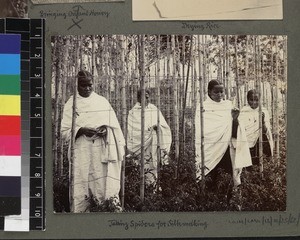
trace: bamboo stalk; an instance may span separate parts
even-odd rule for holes
[[[76,114],[77,102],[77,86],[78,82],[77,78],[78,68],[78,63],[80,47],[79,40],[80,42],[79,36],[78,38],[75,47],[76,51],[75,64],[75,77],[76,79],[74,83],[73,96],[72,118],[71,135],[71,143],[70,166],[69,172],[70,176],[70,193],[69,197],[70,201],[70,207],[71,211],[74,211],[73,198],[73,194],[74,188],[73,190],[74,178],[74,171],[73,166],[75,159],[74,150],[75,152],[75,132],[76,120],[77,112]]]
[[[271,90],[272,110],[271,115],[272,113],[272,132],[274,135],[275,125],[275,110],[274,112],[275,106],[275,97],[274,92],[275,94],[274,87],[274,81],[275,83],[274,76],[274,58],[273,49],[274,41],[274,37],[272,34],[271,39]],[[272,156],[272,161],[274,161],[274,159]]]
[[[171,38],[171,43],[173,62],[173,110],[174,128],[174,132],[175,156],[176,165],[175,174],[175,179],[177,179],[178,173],[178,169],[179,149],[179,123],[178,104],[178,90],[177,75],[176,64],[175,39],[175,35],[172,35]]]
[[[169,125],[170,127],[171,123],[171,111],[170,109],[172,104],[171,103],[170,97],[171,87],[170,70],[170,57],[171,53],[170,44],[170,39],[169,41],[170,36],[168,34],[167,39],[167,85],[167,95],[166,93],[167,101],[167,115],[166,113],[167,122]]]
[[[247,96],[248,90],[248,86],[247,82],[248,84],[249,70],[249,61],[248,56],[249,58],[248,54],[249,50],[249,35],[247,35],[246,38],[246,59],[245,74],[244,91],[244,105],[248,104],[247,103]]]
[[[230,56],[229,51],[229,35],[226,35],[226,68],[225,66],[226,70],[226,86],[225,90],[227,98],[229,99],[230,97],[230,93],[229,89],[230,91],[229,82],[229,54]]]
[[[261,53],[260,40],[260,36],[257,36],[257,44],[258,50],[257,48],[258,58],[258,69],[257,73],[258,79],[257,78],[258,84],[259,102],[259,164],[261,176],[263,177],[263,136],[262,127],[263,129],[262,120],[262,87],[261,70],[262,72],[261,63]]]
[[[160,62],[161,64],[160,57],[160,35],[157,35],[156,40],[156,52],[157,56],[156,69],[156,79],[157,99],[157,183],[156,188],[157,186],[157,191],[159,191],[160,183],[160,179],[161,159],[161,149],[160,122],[160,106],[161,108],[160,101]]]
[[[275,48],[276,50],[276,65],[275,72],[276,70],[275,83],[275,149],[276,147],[275,156],[276,161],[277,159],[277,164],[281,163],[280,162],[279,155],[279,148],[280,150],[279,141],[279,118],[278,99],[278,82],[279,74],[278,70],[279,64],[279,57],[278,50],[279,52],[278,45],[278,36],[276,36]]]
[[[64,51],[64,57],[63,74],[61,82],[61,101],[60,106],[59,119],[62,119],[63,110],[66,100],[66,85],[68,77],[68,71],[69,53],[70,39],[67,35],[66,39]],[[63,148],[64,144],[61,138],[61,121],[57,121],[59,137],[60,144],[58,148],[60,152],[59,160],[60,164],[60,176],[64,175],[63,174],[64,165],[63,158],[64,158],[63,153]]]
[[[144,160],[145,148],[144,141],[145,141],[144,137],[145,137],[145,90],[145,45],[144,40],[145,36],[143,35],[139,35],[140,49],[139,53],[140,59],[140,76],[141,96],[141,159],[140,180],[140,197],[142,202],[144,202],[145,188],[144,163],[145,159]]]
[[[207,87],[209,80],[209,78],[207,74],[207,63],[208,59],[207,54],[207,35],[204,35],[202,39],[203,53],[203,65],[202,69],[203,75],[203,88],[202,88],[204,95],[203,99],[205,100],[205,98],[207,95]]]
[[[187,101],[187,95],[189,83],[189,77],[191,65],[191,61],[193,56],[192,52],[193,46],[193,37],[191,37],[190,46],[190,56],[188,60],[188,64],[187,71],[185,87],[184,98],[183,104],[182,117],[182,123],[181,123],[183,135],[182,148],[181,156],[183,156],[185,151],[185,113]]]
[[[94,83],[95,73],[95,35],[92,35],[92,48],[91,57],[92,65],[92,69],[91,74],[92,72],[93,81]]]
[[[201,176],[202,180],[201,185],[203,192],[205,188],[205,161],[204,142],[204,116],[203,118],[204,110],[205,110],[203,105],[204,99],[203,92],[204,94],[204,82],[203,80],[205,75],[204,72],[205,71],[203,67],[203,69],[201,69],[201,48],[200,37],[198,34],[198,47],[199,67],[199,80],[200,100],[200,117],[201,141]],[[204,36],[202,36],[202,42],[205,43]],[[201,70],[203,70],[203,79],[201,76]]]
[[[182,80],[180,77],[181,84],[179,85],[180,87],[180,94],[179,101],[181,100],[181,96],[183,96],[182,92],[184,91],[185,81],[186,81],[185,77],[185,73],[186,55],[186,45],[185,43],[186,39],[186,35],[183,35],[182,38]],[[184,102],[184,101],[181,103],[179,103],[179,106],[183,108]],[[184,143],[185,135],[185,131],[183,131],[183,141]],[[180,52],[179,50],[181,49],[178,49],[179,58],[179,64],[180,62]],[[178,48],[179,48],[179,42],[178,44]]]
[[[235,68],[236,78],[236,97],[237,107],[240,108],[240,103],[239,82],[240,81],[239,78],[238,61],[238,57],[237,42],[237,35],[235,35],[235,56],[236,64]]]
[[[285,36],[283,40],[284,42],[284,88],[283,107],[285,123],[287,122],[287,118],[286,120],[287,114],[286,112],[287,108],[286,104],[287,102],[287,88],[288,72],[288,66],[287,68],[288,60],[287,61],[288,48],[287,37]]]
[[[126,120],[127,118],[126,97],[126,83],[125,78],[126,74],[124,69],[125,57],[125,40],[123,35],[120,35],[121,54],[120,58],[121,62],[120,67],[120,71],[121,91],[122,120],[121,123],[122,129],[125,139],[127,139],[127,134],[126,130],[127,124]],[[125,155],[124,158],[122,162],[121,177],[121,206],[124,207],[125,189]]]
[[[60,47],[59,40],[60,42],[60,37],[56,37],[58,38],[55,38],[55,44],[56,48],[55,55],[57,57],[56,62],[55,69],[56,67],[55,82],[55,93],[54,120],[58,122],[59,117],[59,113],[60,91],[60,83],[61,85],[60,76],[61,72],[60,74],[61,69],[60,64],[60,60],[61,58],[59,57]],[[55,163],[54,161],[55,167],[55,171],[58,172],[58,175],[61,176],[61,174],[59,171],[60,162],[58,161],[60,160],[59,153],[57,146],[59,146],[60,145],[58,137],[59,133],[59,129],[58,124],[55,124],[55,128],[53,136],[54,146],[54,155]]]

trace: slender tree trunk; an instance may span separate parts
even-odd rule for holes
[[[91,58],[91,72],[93,79],[93,83],[95,80],[95,35],[92,35],[92,43]]]
[[[180,155],[183,156],[184,156],[185,148],[186,139],[185,138],[185,113],[187,102],[187,98],[189,85],[189,77],[191,65],[192,58],[193,56],[192,52],[193,46],[193,36],[191,36],[190,45],[189,53],[190,55],[188,60],[188,64],[186,80],[185,86],[184,99],[183,103],[182,118],[182,133],[183,131],[182,151]]]
[[[240,92],[239,87],[240,89],[239,80],[240,82],[239,77],[238,61],[238,57],[237,42],[237,35],[235,35],[235,60],[236,64],[235,68],[236,78],[235,77],[236,81],[236,99],[237,107],[240,108]]]
[[[257,64],[258,62],[257,77],[258,86],[259,98],[259,163],[261,176],[263,176],[263,137],[262,126],[263,128],[262,121],[262,103],[263,99],[262,92],[262,81],[261,77],[262,73],[261,60],[261,52],[260,47],[261,49],[260,42],[260,36],[257,36],[257,53],[258,59]]]
[[[145,144],[144,146],[145,131],[144,133],[145,125],[145,45],[144,41],[145,35],[139,35],[140,47],[139,55],[140,57],[140,76],[141,96],[141,160],[140,181],[140,197],[142,202],[144,201],[145,189],[145,185],[144,166],[144,160],[145,162],[144,156]]]
[[[175,154],[175,158],[177,169],[176,167],[175,174],[175,179],[177,179],[178,173],[178,168],[179,148],[179,123],[178,104],[178,86],[177,79],[176,62],[175,41],[175,37],[173,34],[171,37],[172,48],[173,66],[173,109],[174,129],[174,134]]]
[[[63,152],[63,148],[64,144],[61,137],[61,121],[64,107],[66,100],[66,86],[68,79],[68,75],[69,55],[69,51],[70,41],[70,37],[67,36],[65,41],[64,50],[63,72],[63,75],[61,81],[61,92],[62,90],[61,96],[61,100],[59,116],[59,120],[57,123],[58,127],[59,139],[60,143],[58,148],[60,152],[59,160],[60,164],[60,176],[63,175],[64,163],[63,158],[64,160]]]
[[[248,91],[249,71],[249,61],[248,57],[249,58],[248,54],[249,50],[249,35],[247,35],[246,38],[246,57],[245,55],[246,59],[245,74],[244,91],[244,105],[247,105],[247,95]]]
[[[283,110],[285,123],[287,122],[287,118],[286,120],[287,115],[286,111],[287,95],[287,87],[288,71],[287,62],[288,64],[287,57],[288,50],[287,41],[287,37],[285,36],[283,37],[284,51],[284,72],[283,83],[284,88],[283,89],[283,97],[282,95],[283,101]]]
[[[120,67],[120,73],[121,93],[122,119],[121,123],[122,129],[126,140],[127,133],[126,131],[127,123],[126,119],[127,119],[126,97],[126,80],[125,78],[126,74],[124,66],[125,62],[125,40],[123,35],[120,35],[120,40],[121,50],[120,48],[121,53],[120,60],[121,60]],[[123,208],[124,206],[125,184],[125,160],[124,158],[122,162],[121,179],[121,204]]]
[[[226,73],[225,72],[226,80],[226,86],[225,90],[227,98],[228,99],[230,98],[230,94],[229,77],[229,55],[230,57],[229,50],[229,35],[226,35],[226,51],[225,49],[226,55],[226,67],[225,65]]]
[[[205,77],[204,71],[205,71],[204,65],[202,69],[201,68],[201,50],[200,37],[198,34],[198,47],[199,67],[199,81],[200,87],[199,85],[200,95],[200,123],[196,123],[196,124],[200,124],[201,132],[201,137],[200,135],[201,141],[200,140],[201,146],[201,169],[202,185],[201,185],[203,192],[205,188],[205,161],[204,142],[204,121],[203,114],[205,110],[203,105],[204,99],[204,81],[203,81]],[[203,72],[203,77],[201,77],[201,69]],[[204,44],[204,38],[202,35],[202,41]],[[205,61],[206,60],[202,61],[205,62]],[[205,45],[204,48],[205,50]]]
[[[280,150],[279,141],[279,116],[280,118],[278,104],[279,103],[278,98],[278,89],[279,89],[278,85],[279,71],[278,73],[279,61],[278,36],[276,36],[275,48],[276,50],[276,65],[275,72],[276,70],[275,83],[275,122],[275,147],[276,151],[275,152],[275,159],[276,159],[278,164],[280,163],[279,154],[279,148]]]
[[[55,94],[54,115],[54,122],[58,123],[59,119],[60,106],[61,98],[60,96],[61,92],[61,80],[60,82],[61,76],[61,56],[60,58],[61,45],[60,40],[61,42],[61,37],[57,37],[55,42],[56,48],[55,54],[56,58],[56,62],[55,70],[56,68],[55,77]],[[58,146],[60,146],[59,138],[60,132],[58,124],[57,124],[55,124],[54,137],[53,139],[54,143],[54,152],[55,166],[55,170],[58,174],[60,177],[61,175],[60,171],[59,173],[60,167],[59,169],[60,163],[60,155],[59,151]]]
[[[157,191],[159,191],[160,183],[160,179],[161,159],[161,148],[160,144],[161,140],[160,131],[160,88],[160,63],[161,65],[160,56],[160,35],[157,35],[156,42],[156,53],[157,57],[156,68],[156,78],[157,104],[157,183],[156,188],[157,186]]]
[[[166,97],[167,95],[167,102],[166,100],[167,106],[167,122],[169,125],[170,127],[171,123],[171,109],[170,109],[172,104],[171,103],[171,98],[170,100],[171,94],[170,96],[171,89],[171,85],[170,68],[170,57],[171,53],[170,42],[170,35],[168,35],[167,38],[167,85],[167,92]]]
[[[79,52],[81,48],[79,41],[82,40],[78,37],[75,49],[76,49],[75,68],[75,76],[73,96],[72,118],[71,137],[71,143],[70,166],[69,172],[70,176],[70,196],[69,194],[71,210],[72,211],[74,210],[73,199],[73,194],[74,188],[73,190],[74,178],[74,171],[73,166],[75,161],[76,161],[74,153],[75,149],[75,132],[76,120],[77,112],[76,114],[77,104],[77,83],[78,85],[77,78],[78,66]]]

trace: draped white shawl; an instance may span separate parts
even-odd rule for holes
[[[168,154],[172,141],[171,131],[160,110],[158,110],[156,106],[150,103],[145,107],[145,126],[144,130],[145,138],[145,152],[151,154],[154,163],[153,163],[156,168],[157,154],[157,133],[159,133],[160,141],[160,149]],[[136,103],[134,107],[129,111],[128,120],[127,145],[128,150],[132,153],[139,155],[141,148],[141,107],[140,103]],[[167,164],[167,157],[162,159],[162,164]],[[153,130],[153,126],[157,126],[157,131]],[[160,123],[158,127],[158,115]]]
[[[239,121],[243,123],[247,137],[248,143],[250,148],[254,147],[259,137],[259,108],[253,109],[248,105],[242,108],[239,118]],[[269,112],[266,108],[262,108],[262,112],[265,114],[264,120],[267,131],[266,134],[271,150],[272,155],[273,153],[273,139],[271,129]]]
[[[230,147],[230,152],[233,170],[233,174],[236,186],[240,183],[240,173],[242,168],[252,164],[249,150],[244,129],[243,128],[242,124],[239,124],[237,132],[237,139],[232,138],[232,118],[231,111],[233,107],[231,102],[227,100],[219,102],[215,102],[208,97],[206,101],[203,104],[204,110],[203,114],[204,152],[204,161],[205,175],[209,173],[220,162],[228,147]],[[201,178],[202,159],[201,148],[201,124],[200,105],[197,106],[195,121],[195,144],[197,172],[197,176]]]

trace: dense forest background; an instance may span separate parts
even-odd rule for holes
[[[127,113],[135,105],[137,89],[148,88],[151,92],[151,102],[161,110],[172,131],[173,140],[170,155],[170,165],[159,167],[159,179],[155,185],[146,185],[141,192],[140,169],[133,157],[123,160],[121,203],[122,209],[112,198],[102,203],[93,202],[90,211],[261,211],[274,211],[285,210],[286,204],[286,110],[287,88],[287,40],[286,36],[213,35],[92,35],[90,36],[57,36],[52,38],[52,82],[53,132],[54,208],[56,212],[69,212],[68,199],[69,163],[67,157],[67,145],[61,140],[60,123],[64,104],[74,92],[77,72],[81,68],[90,71],[94,77],[94,91],[106,97],[114,108],[125,135],[127,124]],[[244,172],[242,176],[243,184],[232,194],[228,203],[228,190],[223,190],[231,179],[224,173],[224,183],[217,187],[220,191],[213,193],[206,191],[196,179],[194,135],[195,130],[194,119],[197,104],[207,97],[207,84],[212,79],[221,79],[225,87],[225,97],[233,101],[236,107],[240,108],[246,104],[246,92],[251,89],[257,89],[261,96],[261,105],[269,110],[275,147],[273,157],[269,158],[261,156],[263,167],[253,172]]]

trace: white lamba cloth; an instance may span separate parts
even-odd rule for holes
[[[76,139],[74,149],[74,157],[70,166],[71,171],[70,196],[70,200],[73,212],[83,212],[87,211],[88,204],[87,197],[93,195],[99,202],[106,199],[113,197],[117,198],[120,190],[120,185],[121,161],[123,161],[125,141],[122,131],[114,111],[108,101],[103,97],[93,92],[89,97],[85,97],[77,96],[76,119],[75,136],[81,127],[98,128],[102,126],[106,126],[107,132],[106,137],[91,138],[81,135]],[[73,97],[71,97],[65,105],[62,122],[62,135],[69,142],[71,137]],[[71,147],[69,143],[69,159]]]
[[[233,173],[235,182],[239,182],[239,175],[234,175],[237,170],[239,173],[241,168],[252,165],[251,158],[244,128],[240,123],[237,132],[237,138],[232,138],[232,118],[231,111],[233,107],[231,102],[227,100],[226,101],[216,102],[212,100],[208,97],[206,101],[203,104],[204,111],[201,119],[200,105],[197,106],[195,121],[195,141],[197,172],[197,176],[201,178],[202,159],[201,148],[201,140],[202,132],[204,135],[204,145],[203,143],[205,175],[215,168],[218,163],[220,162],[229,146],[230,148],[230,154],[232,163]],[[203,132],[201,129],[201,122],[203,119]]]
[[[162,164],[168,164],[168,158],[167,154],[169,153],[172,141],[172,137],[170,128],[165,120],[165,119],[160,111],[156,106],[150,103],[145,107],[144,138],[145,159],[150,160],[145,162],[145,167],[151,169],[153,174],[156,176],[157,174],[157,167],[158,133],[160,138],[159,147],[162,153],[162,158],[161,160]],[[129,152],[137,156],[141,154],[141,107],[140,103],[136,103],[134,107],[129,111],[128,118],[127,146]],[[158,127],[155,131],[154,126]]]
[[[242,108],[239,118],[240,122],[242,122],[245,128],[245,130],[247,137],[248,143],[250,148],[254,147],[257,142],[258,139],[260,134],[259,127],[259,108],[253,109],[248,105]],[[262,108],[262,112],[264,113],[264,122],[267,130],[266,134],[271,150],[271,154],[273,154],[273,144],[274,146],[273,139],[271,129],[269,112],[266,108]]]

